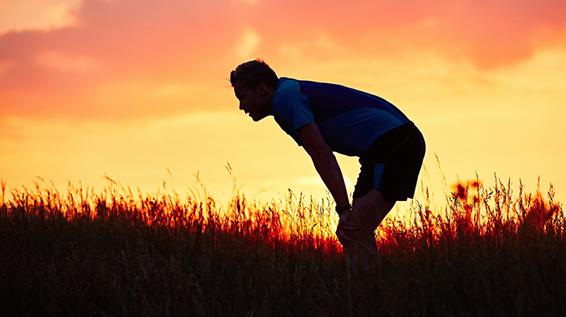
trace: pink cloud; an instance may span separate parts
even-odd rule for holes
[[[9,31],[36,29],[51,29],[63,27],[74,23],[72,15],[70,13],[82,0],[19,0],[17,1],[0,1],[0,34]]]
[[[85,0],[82,5],[75,13],[78,25],[51,31],[36,31],[8,33],[0,37],[0,60],[7,59],[28,60],[36,56],[37,52],[45,49],[64,52],[70,55],[88,55],[105,60],[111,66],[122,70],[140,62],[145,65],[159,64],[158,57],[172,57],[190,53],[200,52],[205,55],[204,48],[211,48],[231,37],[235,18],[234,9],[220,1],[209,1],[197,2],[178,0],[157,1],[147,0],[129,0],[115,1]]]
[[[109,105],[96,102],[100,92],[116,83],[135,82],[145,89],[162,81],[179,82],[191,81],[200,82],[208,80],[223,87],[221,80],[228,76],[225,62],[238,56],[238,42],[245,30],[252,30],[259,40],[244,51],[257,50],[267,60],[281,58],[281,48],[298,56],[291,46],[295,43],[307,43],[306,55],[320,59],[333,47],[344,47],[358,55],[383,56],[394,59],[400,53],[422,50],[432,50],[450,59],[469,61],[486,69],[508,65],[528,58],[541,45],[563,45],[566,32],[566,2],[559,0],[508,0],[480,1],[419,0],[393,1],[384,0],[346,1],[298,0],[276,1],[261,0],[251,5],[245,1],[127,0],[84,0],[73,13],[74,24],[51,31],[19,31],[0,35],[0,115],[25,116],[94,116],[107,117],[157,114],[176,111],[172,105],[157,104],[134,94],[117,96],[123,104]],[[191,103],[192,107],[205,107],[200,103]]]
[[[145,83],[159,80],[203,80],[208,76],[205,60],[222,57],[230,46],[236,44],[239,23],[236,4],[222,1],[202,1],[198,2],[181,0],[155,1],[151,0],[129,0],[115,1],[85,0],[74,13],[76,24],[51,31],[26,31],[12,32],[0,35],[0,64],[5,65],[0,74],[0,114],[29,116],[48,115],[74,116],[80,114],[109,115],[100,111],[106,111],[95,104],[92,99],[98,88],[113,82],[139,81]],[[120,107],[135,107],[148,102],[131,97],[132,105],[116,105]],[[147,114],[143,112],[123,111],[127,113]],[[112,115],[121,111],[112,110]],[[77,113],[77,108],[84,109]]]
[[[559,0],[542,1],[536,0],[506,0],[484,1],[464,0],[456,1],[444,0],[422,1],[418,0],[392,1],[381,0],[343,1],[334,2],[289,0],[282,2],[271,2],[263,1],[251,8],[250,16],[258,29],[270,34],[264,44],[274,46],[278,43],[307,40],[318,34],[329,34],[339,45],[350,47],[364,54],[393,56],[406,51],[425,49],[434,50],[449,57],[469,60],[476,65],[487,69],[511,64],[530,57],[539,44],[539,37],[543,33],[558,40],[566,29],[566,2]]]

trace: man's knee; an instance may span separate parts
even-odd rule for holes
[[[364,229],[373,232],[385,217],[392,209],[396,202],[391,202],[384,199],[380,191],[376,189],[373,189],[365,195],[353,200],[353,209],[356,214],[356,218]]]

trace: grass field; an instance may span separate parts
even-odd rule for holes
[[[8,192],[3,183],[0,204],[0,315],[77,316],[358,316],[490,316],[566,315],[566,223],[561,205],[553,201],[553,188],[544,193],[527,194],[520,185],[514,194],[511,185],[497,180],[492,188],[484,188],[478,180],[458,185],[441,210],[431,210],[426,201],[414,204],[411,209],[397,211],[405,218],[388,217],[376,233],[380,254],[379,264],[361,280],[350,279],[340,246],[333,234],[337,220],[329,200],[316,201],[290,192],[286,199],[265,203],[249,202],[243,194],[236,192],[227,207],[219,208],[213,198],[201,193],[182,197],[176,194],[143,194],[113,184],[100,193],[70,185],[64,194],[45,184]]]

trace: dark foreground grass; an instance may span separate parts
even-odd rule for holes
[[[361,279],[349,278],[341,249],[332,236],[334,215],[326,207],[290,197],[286,202],[261,205],[248,203],[242,195],[236,195],[226,210],[220,210],[210,198],[198,200],[190,197],[183,201],[174,195],[140,196],[109,190],[101,194],[71,188],[65,195],[48,189],[14,191],[8,200],[3,192],[0,206],[0,315],[77,316],[364,316],[423,316],[495,316],[566,315],[566,228],[562,207],[538,195],[533,196],[521,193],[513,199],[510,188],[500,185],[490,189],[471,183],[457,188],[442,215],[419,205],[412,213],[416,218],[410,227],[392,219],[383,224],[378,239],[381,255],[379,264]]]

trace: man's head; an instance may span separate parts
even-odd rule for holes
[[[236,96],[240,103],[239,108],[251,116],[254,121],[258,121],[272,114],[272,98],[277,86],[278,78],[276,74],[264,61],[258,60],[253,60],[242,64],[230,73],[230,81]]]

